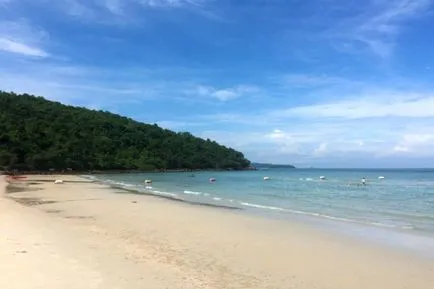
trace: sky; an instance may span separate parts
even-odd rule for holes
[[[434,167],[434,0],[123,0],[0,0],[0,90],[32,94],[69,104],[110,111],[176,131],[188,131],[199,137],[208,138],[241,151],[252,161],[293,164],[299,167]]]

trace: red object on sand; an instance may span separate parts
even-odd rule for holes
[[[28,177],[24,176],[9,176],[9,178],[14,179],[24,179]]]

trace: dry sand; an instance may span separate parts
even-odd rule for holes
[[[16,182],[0,198],[0,288],[13,289],[42,288],[46,289],[61,288],[156,288],[282,288],[311,289],[319,288],[342,289],[397,289],[401,288],[434,289],[434,261],[402,252],[316,231],[301,224],[259,218],[224,209],[195,206],[152,197],[129,194],[73,176],[29,176],[26,182]],[[58,186],[52,183],[58,177],[67,182]]]

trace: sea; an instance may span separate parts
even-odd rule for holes
[[[416,251],[434,256],[434,169],[302,169],[280,168],[263,168],[256,171],[222,171],[151,173],[94,175],[86,177],[139,194],[150,194],[164,198],[181,200],[189,203],[231,209],[264,217],[304,222],[326,231],[335,232]],[[144,183],[148,179],[153,183]]]

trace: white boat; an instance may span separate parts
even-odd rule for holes
[[[384,179],[386,177],[382,176],[379,176],[378,179]]]
[[[266,180],[270,180],[271,178],[266,176],[262,179]]]
[[[325,180],[326,179],[325,176],[320,176],[321,181],[322,180]]]

